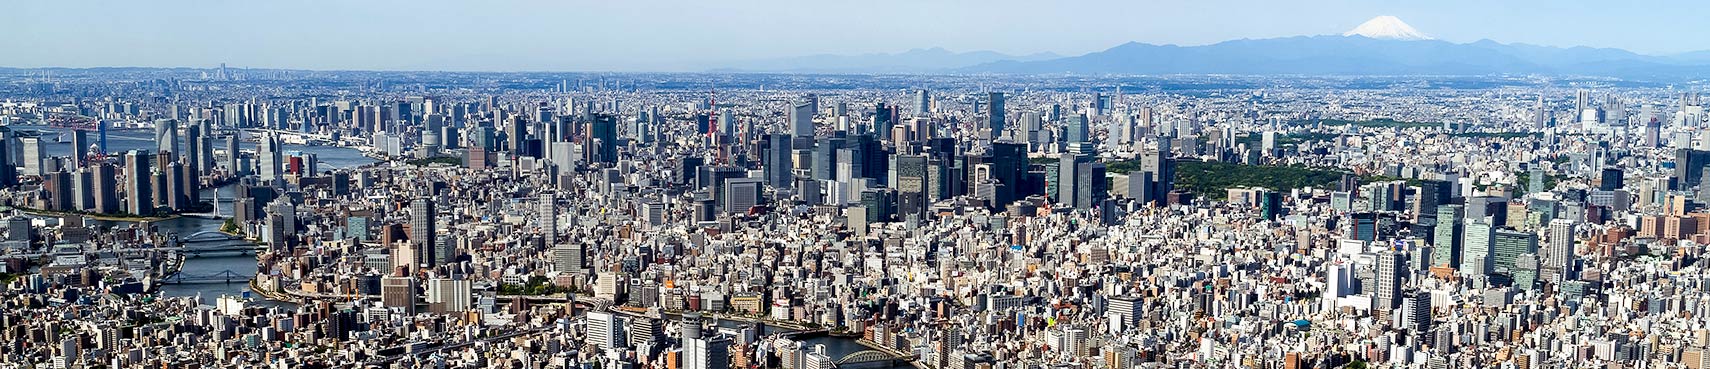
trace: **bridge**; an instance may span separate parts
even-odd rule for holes
[[[242,238],[216,231],[201,231],[177,240],[178,247],[169,248],[191,256],[197,256],[208,253],[232,253],[251,254],[265,250],[266,248]]]
[[[854,352],[846,355],[839,359],[834,361],[833,367],[838,368],[889,368],[895,366],[896,362],[901,361],[907,361],[907,358],[896,356],[898,355],[878,350],[870,349]]]
[[[194,274],[178,272],[161,279],[159,283],[166,284],[216,284],[247,283],[250,279],[254,277],[253,273],[248,275],[239,273],[230,270],[226,270],[217,273],[205,274]]]

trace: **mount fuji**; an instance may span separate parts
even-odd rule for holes
[[[1386,15],[1376,17],[1363,23],[1350,31],[1343,33],[1343,36],[1362,36],[1377,39],[1400,40],[1429,40],[1433,38],[1415,29],[1398,18]]]

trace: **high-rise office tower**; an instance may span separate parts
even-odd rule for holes
[[[189,208],[190,197],[186,193],[187,177],[184,173],[185,169],[183,165],[177,162],[170,162],[163,167],[161,172],[164,176],[164,179],[157,188],[163,188],[164,198],[161,199],[165,206],[175,211],[181,211]]]
[[[1545,106],[1544,98],[1541,94],[1537,99],[1533,114],[1533,129],[1542,129],[1548,127],[1548,112]]]
[[[914,96],[914,115],[918,117],[924,117],[928,115],[930,111],[930,99],[928,90],[924,89],[916,89]]]
[[[591,311],[586,314],[587,328],[587,342],[602,350],[610,350],[625,346],[626,340],[620,340],[623,325],[618,317],[613,314],[606,312]]]
[[[992,170],[991,177],[1003,185],[996,189],[992,205],[993,208],[1000,209],[1021,198],[1021,194],[1029,192],[1024,187],[1022,182],[1027,173],[1029,162],[1027,156],[1028,149],[1026,143],[1014,142],[994,142],[990,147]],[[954,142],[947,142],[949,146],[954,146]]]
[[[72,178],[75,195],[74,200],[74,210],[87,212],[94,210],[96,197],[93,172],[92,168],[77,168],[72,174]]]
[[[610,114],[596,114],[588,124],[587,132],[591,142],[584,142],[584,150],[589,150],[588,147],[593,147],[591,151],[593,158],[589,161],[600,163],[615,163],[617,159],[617,143],[616,136],[617,116]]]
[[[1406,263],[1406,254],[1393,250],[1386,250],[1379,253],[1376,261],[1372,305],[1372,310],[1391,310],[1399,305],[1401,296],[1401,287],[1406,277],[1409,273]]]
[[[227,136],[225,141],[226,157],[225,167],[228,174],[236,175],[244,172],[244,168],[240,168],[238,159],[240,154],[238,142],[238,134],[235,133]]]
[[[283,180],[284,164],[280,139],[276,134],[265,134],[259,140],[257,151],[260,160],[259,165],[259,174],[261,180],[270,182],[272,181]]]
[[[158,119],[154,121],[155,136],[157,148],[156,153],[162,153],[170,157],[182,153],[179,146],[178,133],[178,121],[174,119]]]
[[[768,184],[776,188],[788,188],[792,186],[793,182],[792,145],[792,136],[784,134],[768,134],[767,139],[767,150],[765,154],[766,159],[763,168]]]
[[[987,120],[987,126],[994,137],[999,136],[1005,128],[1005,95],[1001,92],[989,92],[987,98],[986,110]]]
[[[46,148],[43,142],[39,136],[24,136],[19,138],[19,143],[22,147],[22,165],[27,175],[40,176],[45,174],[44,160],[46,159]]]
[[[90,148],[88,132],[83,130],[73,130],[71,133],[72,140],[71,155],[71,164],[73,168],[82,168],[86,159],[86,154]]]
[[[75,195],[73,184],[73,177],[72,173],[61,170],[43,175],[43,189],[47,192],[48,196],[47,207],[52,210],[66,211],[77,210],[74,208],[75,200]]]
[[[135,215],[148,215],[153,213],[154,208],[153,189],[151,185],[153,174],[150,168],[151,155],[140,150],[134,150],[126,154],[125,159],[126,191],[127,199],[125,211]]]
[[[417,285],[414,277],[402,276],[389,276],[382,278],[381,289],[381,302],[383,307],[400,310],[407,314],[414,314],[417,291]]]
[[[1061,206],[1078,209],[1089,209],[1098,204],[1105,198],[1106,186],[1104,164],[1097,161],[1096,152],[1089,143],[1076,143],[1070,145],[1070,151],[1060,157],[1058,169],[1057,202]]]
[[[430,312],[437,314],[456,314],[466,312],[471,308],[472,284],[470,280],[464,279],[440,278],[433,278],[426,281],[426,300]]]
[[[1418,338],[1432,329],[1433,318],[1431,308],[1431,294],[1417,291],[1411,291],[1403,295],[1403,300],[1405,328],[1413,332]]]
[[[1436,223],[1433,238],[1433,259],[1430,265],[1437,266],[1447,266],[1453,268],[1458,268],[1463,245],[1463,205],[1457,204],[1439,205],[1436,214]]]
[[[1140,200],[1163,204],[1166,195],[1173,190],[1173,184],[1175,172],[1175,163],[1171,156],[1171,145],[1168,138],[1157,137],[1155,150],[1145,152],[1142,157],[1141,167],[1142,173],[1150,176],[1149,192],[1154,197]]]
[[[540,229],[542,235],[550,242],[554,242],[557,234],[557,224],[558,217],[556,205],[556,196],[552,193],[542,193],[539,197],[536,214],[537,228]]]
[[[555,246],[553,251],[554,265],[555,271],[567,273],[580,273],[584,265],[584,250],[582,245],[577,243],[572,242]]]
[[[1087,143],[1090,139],[1090,128],[1087,117],[1083,114],[1072,114],[1067,117],[1064,128],[1065,132],[1065,142],[1071,145],[1079,143]]]
[[[717,335],[710,337],[684,338],[684,345],[681,369],[725,369],[730,367],[729,351],[732,341],[727,337]]]
[[[92,175],[94,202],[94,213],[109,214],[120,212],[122,206],[118,199],[119,188],[116,169],[113,165],[104,163],[97,163],[92,166]]]
[[[1567,277],[1574,261],[1577,232],[1577,225],[1574,221],[1567,219],[1555,219],[1550,221],[1548,229],[1549,245],[1542,265],[1541,276],[1553,282],[1559,282]]]
[[[1462,274],[1478,276],[1487,275],[1493,272],[1492,258],[1491,258],[1493,243],[1496,233],[1496,228],[1483,218],[1466,217],[1462,243],[1461,268],[1457,268]]]
[[[898,213],[906,219],[909,215],[924,217],[928,207],[926,200],[927,157],[923,155],[895,155],[891,157],[893,163],[890,167],[893,174],[889,176],[894,182],[889,186],[897,190],[897,203]]]
[[[1583,116],[1584,112],[1590,109],[1590,95],[1589,91],[1581,89],[1576,92],[1575,110],[1572,116],[1576,118]]]
[[[439,249],[437,245],[437,237],[435,217],[437,215],[434,202],[426,196],[421,196],[412,201],[410,209],[410,242],[416,249],[416,259],[413,265],[426,265],[430,268],[434,266],[434,261],[439,259],[436,253]]]
[[[1523,254],[1537,254],[1538,241],[1536,233],[1516,231],[1505,229],[1497,229],[1492,242],[1491,261],[1495,272],[1511,275],[1515,270],[1515,265],[1519,256]]]
[[[746,213],[754,206],[759,205],[761,188],[761,180],[752,178],[734,178],[723,181],[723,200],[721,204],[726,212],[739,214]]]
[[[898,122],[896,107],[882,102],[875,104],[875,111],[871,127],[866,133],[874,135],[882,135]]]
[[[812,140],[814,137],[814,102],[807,102],[795,102],[795,106],[790,110],[790,131],[795,138],[802,138],[802,140]]]
[[[15,166],[10,164],[13,162],[12,150],[17,140],[16,133],[5,127],[0,127],[0,188],[9,188],[18,184],[18,173]]]

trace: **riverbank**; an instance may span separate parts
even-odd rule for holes
[[[169,220],[183,216],[179,214],[174,214],[166,216],[149,216],[117,215],[93,213],[74,211],[63,211],[39,209],[20,207],[13,207],[11,208],[28,214],[40,216],[60,216],[75,215],[97,220],[121,222],[139,222],[148,221],[153,222],[158,221]]]

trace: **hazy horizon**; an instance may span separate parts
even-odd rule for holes
[[[1641,9],[1603,4],[1528,0],[1490,4],[1463,0],[1433,2],[1351,1],[1276,2],[1248,0],[1147,3],[1107,1],[1039,2],[1017,1],[881,0],[862,3],[804,3],[764,0],[717,2],[649,1],[626,2],[513,0],[488,2],[417,1],[238,3],[186,0],[111,3],[73,0],[14,4],[0,22],[25,32],[0,40],[0,66],[23,68],[58,67],[214,67],[224,62],[232,67],[317,70],[529,71],[702,71],[732,62],[804,56],[897,53],[913,49],[942,48],[956,52],[993,51],[1017,56],[1047,52],[1071,57],[1131,42],[1200,46],[1229,40],[1340,34],[1373,17],[1392,14],[1434,38],[1459,43],[1488,39],[1506,43],[1617,48],[1648,55],[1666,55],[1710,49],[1710,29],[1622,26],[1648,24],[1688,24],[1710,4],[1668,0]]]

